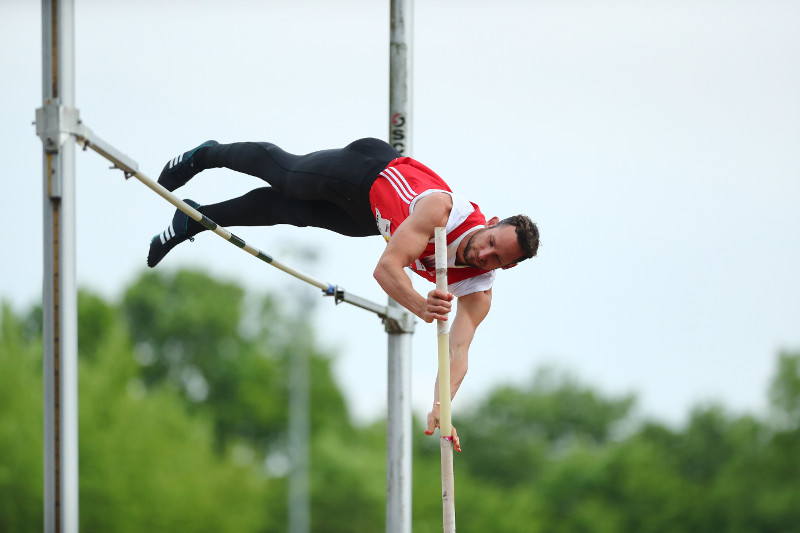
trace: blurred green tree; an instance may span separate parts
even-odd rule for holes
[[[288,360],[302,352],[310,361],[312,429],[333,425],[352,430],[345,400],[333,378],[330,357],[318,349],[307,317],[282,310],[274,298],[267,296],[245,299],[245,291],[237,283],[221,281],[199,271],[181,270],[176,272],[162,271],[145,273],[129,287],[122,300],[121,308],[132,336],[146,387],[165,382],[180,391],[189,407],[202,408],[214,421],[221,446],[230,438],[244,438],[263,452],[284,442],[287,423],[288,379]]]
[[[768,394],[774,421],[780,428],[788,431],[800,429],[800,353],[781,352],[779,355],[775,374],[772,378]]]
[[[114,317],[117,310],[94,295],[81,291],[79,298],[79,322],[86,345],[79,355],[79,411],[80,525],[82,530],[118,532],[150,530],[204,531],[265,531],[270,525],[270,517],[262,509],[274,489],[257,468],[241,465],[214,452],[211,425],[201,417],[189,415],[176,392],[163,387],[146,392],[141,383],[126,329]],[[0,326],[0,376],[4,377],[0,393],[0,468],[0,531],[42,531],[42,378],[41,337],[29,336],[26,323],[5,305]]]
[[[27,533],[43,531],[43,439],[42,350],[41,331],[37,334],[28,330],[26,320],[19,317],[8,304],[3,304],[0,313],[0,531]]]
[[[470,453],[463,458],[468,469],[479,478],[502,485],[529,482],[537,479],[545,462],[579,445],[601,445],[607,443],[626,420],[634,403],[634,397],[605,398],[570,375],[551,368],[543,368],[538,371],[527,387],[501,386],[491,392],[488,398],[473,410],[458,416],[457,426],[469,443]]]
[[[310,358],[311,404],[311,494],[313,531],[368,532],[384,529],[385,493],[385,421],[358,427],[350,421],[343,396],[331,373],[331,357],[318,348],[308,316],[270,297],[247,295],[236,283],[218,280],[200,272],[146,273],[129,287],[120,305],[85,291],[79,292],[80,465],[81,529],[118,532],[146,530],[280,532],[286,529],[286,509],[288,360],[302,353]],[[730,414],[720,404],[695,407],[681,426],[633,420],[634,396],[607,396],[552,368],[541,369],[528,384],[495,388],[483,401],[455,416],[465,451],[455,457],[458,523],[461,533],[480,532],[580,533],[630,531],[639,533],[796,532],[800,512],[800,353],[780,353],[769,391],[770,411],[763,417]],[[41,308],[20,315],[3,305],[0,328],[0,530],[28,532],[42,529],[42,449]],[[439,439],[424,436],[420,426],[413,436],[414,529],[435,530],[441,527]]]
[[[128,332],[112,305],[102,305],[98,297],[82,293],[79,303],[79,322],[81,330],[92,332],[91,342],[81,350],[79,373],[80,476],[81,498],[87,504],[81,507],[81,529],[88,531],[125,531],[160,530],[183,531],[260,531],[268,518],[259,509],[267,491],[267,482],[253,466],[239,466],[214,452],[213,426],[204,416],[189,416],[177,391],[163,386],[145,390],[132,354],[133,350]]]

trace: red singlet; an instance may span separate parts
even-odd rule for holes
[[[413,210],[416,200],[432,192],[445,192],[450,194],[453,199],[454,206],[447,225],[448,256],[455,252],[450,245],[471,230],[486,226],[486,220],[476,204],[458,200],[446,183],[433,171],[419,162],[409,157],[401,157],[390,162],[371,187],[370,194],[370,203],[380,232],[387,241]],[[408,267],[426,279],[435,283],[435,267],[434,263],[435,245],[432,238],[423,254]],[[451,259],[448,271],[448,285],[484,274],[488,271],[472,267],[454,267]]]

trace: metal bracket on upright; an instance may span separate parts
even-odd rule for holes
[[[44,106],[36,110],[36,133],[42,140],[45,153],[50,154],[57,154],[63,143],[66,136],[73,133],[76,129],[79,121],[79,114],[76,108],[61,105],[57,98],[46,102]]]
[[[401,307],[387,306],[387,316],[383,318],[386,333],[414,333],[415,321],[414,315]]]
[[[57,153],[67,135],[73,135],[84,150],[91,148],[114,164],[111,168],[122,170],[126,179],[132,176],[138,172],[138,164],[132,159],[118,150],[96,135],[81,122],[78,109],[62,105],[57,100],[48,100],[44,106],[36,110],[36,132],[43,142],[45,153],[52,154]]]
[[[67,137],[76,126],[79,119],[77,109],[62,105],[58,99],[48,99],[43,107],[37,109],[35,123],[37,135],[42,139],[44,153],[47,159],[45,170],[47,177],[47,196],[52,199],[62,198],[64,185],[62,181],[64,177],[62,172],[55,172],[51,164],[52,158],[59,155]]]

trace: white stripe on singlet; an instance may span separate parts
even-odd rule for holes
[[[398,195],[405,203],[410,204],[412,199],[418,195],[411,187],[399,171],[395,167],[390,167],[381,172],[381,176],[386,178],[398,194]]]

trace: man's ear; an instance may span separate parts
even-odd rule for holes
[[[496,217],[493,217],[489,220],[487,222],[487,227],[490,227],[495,225],[499,222],[499,218],[495,216]]]
[[[501,268],[505,270],[505,269],[509,269],[514,267],[517,266],[518,263],[513,263],[502,267]]]

